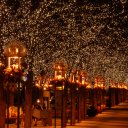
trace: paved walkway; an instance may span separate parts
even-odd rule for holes
[[[110,110],[106,110],[100,114],[99,113],[96,117],[85,119],[87,120],[80,122],[82,123],[76,124],[76,126],[75,127],[71,126],[66,128],[128,128],[128,100],[127,102],[119,104],[119,105],[114,107]]]
[[[128,128],[128,101],[124,102],[126,103],[122,103],[117,106],[114,107],[109,110],[105,110],[105,111],[97,115],[96,117],[88,118],[86,120],[79,123],[75,123],[77,124],[74,126],[66,126],[66,128]],[[57,127],[53,126],[42,126],[42,123],[39,121],[37,126],[32,126],[32,128],[60,128],[60,126],[55,126]],[[14,125],[9,125],[9,128],[16,128],[16,124],[12,124]],[[22,124],[20,127],[21,128],[23,128]],[[54,120],[52,121],[54,122]],[[54,125],[54,123],[52,124]]]

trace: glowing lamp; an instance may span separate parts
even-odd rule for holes
[[[76,69],[73,69],[70,74],[69,81],[73,83],[75,82]]]
[[[15,40],[11,41],[10,41],[6,46],[4,50],[4,53],[6,57],[22,57],[26,56],[27,51],[25,46],[19,41]]]
[[[37,103],[40,103],[40,99],[37,99]]]
[[[67,66],[66,66],[62,63],[57,63],[54,65],[55,75],[55,79],[60,80],[65,78],[66,76],[66,72]]]
[[[81,84],[84,85],[86,84],[86,81],[87,75],[85,71],[81,71]]]
[[[10,67],[14,68],[18,68],[20,65],[21,58],[26,56],[27,52],[27,50],[25,46],[19,41],[15,40],[10,41],[5,47],[4,52],[4,54],[7,58],[8,56],[8,67],[12,66]]]

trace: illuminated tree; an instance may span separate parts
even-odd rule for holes
[[[3,53],[3,50],[8,41],[14,38],[20,40],[25,44],[28,50],[28,54],[25,60],[29,66],[33,67],[34,74],[39,74],[43,69],[48,77],[53,75],[53,71],[52,67],[53,63],[59,60],[65,60],[68,65],[68,74],[75,67],[85,69],[89,75],[89,79],[92,80],[95,75],[101,75],[108,79],[115,79],[118,83],[118,81],[125,82],[127,81],[127,71],[124,69],[127,69],[127,51],[128,45],[127,41],[128,29],[127,30],[128,22],[128,10],[127,8],[128,2],[124,0],[27,0],[1,0],[0,7],[0,47],[0,57],[1,61],[5,60]]]

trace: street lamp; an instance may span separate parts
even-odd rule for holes
[[[82,97],[81,102],[81,108],[80,106],[81,112],[81,119],[84,120],[85,119],[86,111],[86,92],[87,78],[87,73],[83,70],[81,71],[80,72],[80,79],[81,89],[80,94],[81,92],[81,99]]]
[[[86,86],[87,80],[87,73],[85,71],[81,71],[80,76],[81,74],[81,79],[80,80],[82,85],[85,86]]]
[[[56,109],[59,109],[57,105],[56,105],[59,100],[57,100],[57,95],[60,93],[58,92],[62,92],[61,97],[62,98],[61,101],[61,126],[62,128],[65,124],[65,120],[64,122],[65,118],[65,107],[64,107],[66,103],[64,102],[66,102],[65,91],[65,81],[66,77],[67,65],[66,66],[63,62],[59,62],[55,64],[54,65],[54,72],[55,70],[54,74],[55,72],[54,77],[55,81],[54,88],[55,101],[54,105],[55,103],[55,128],[56,126]],[[58,93],[58,94],[56,93],[57,91]]]
[[[16,40],[13,40],[11,41],[6,45],[4,50],[4,54],[7,58],[7,66],[5,76],[7,72],[8,78],[7,76],[8,80],[7,78],[8,83],[10,83],[10,79],[12,83],[16,85],[17,90],[18,94],[18,99],[17,103],[18,101],[17,117],[17,128],[19,128],[20,120],[20,89],[21,73],[21,58],[26,56],[27,51],[26,48],[20,41]],[[9,88],[10,84],[8,84],[7,88]]]
[[[55,80],[61,80],[66,78],[66,72],[67,66],[62,63],[57,63],[54,65],[55,75],[54,73],[55,77]]]
[[[96,91],[96,105],[99,112],[101,112],[102,108],[103,96],[102,91],[103,93],[104,81],[104,80],[102,76],[98,76],[96,77],[95,78],[95,83],[94,87]],[[97,99],[98,99],[98,100],[97,101]]]

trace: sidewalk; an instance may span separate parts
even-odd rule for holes
[[[79,123],[76,123],[75,126],[66,126],[66,128],[128,128],[128,101],[124,102],[126,103],[122,103],[117,106],[114,107],[109,110],[105,110],[105,111],[97,115],[96,117],[88,118],[86,120]],[[54,119],[53,122],[53,126],[44,126],[43,127],[42,122],[38,121],[38,125],[34,127],[32,123],[32,128],[56,128],[61,128],[60,126],[56,126],[56,127],[54,125]],[[14,125],[9,125],[9,128],[16,128],[16,124],[12,124]],[[57,122],[57,125],[61,123],[59,122]],[[22,128],[23,128],[23,124],[22,126],[19,127]]]

